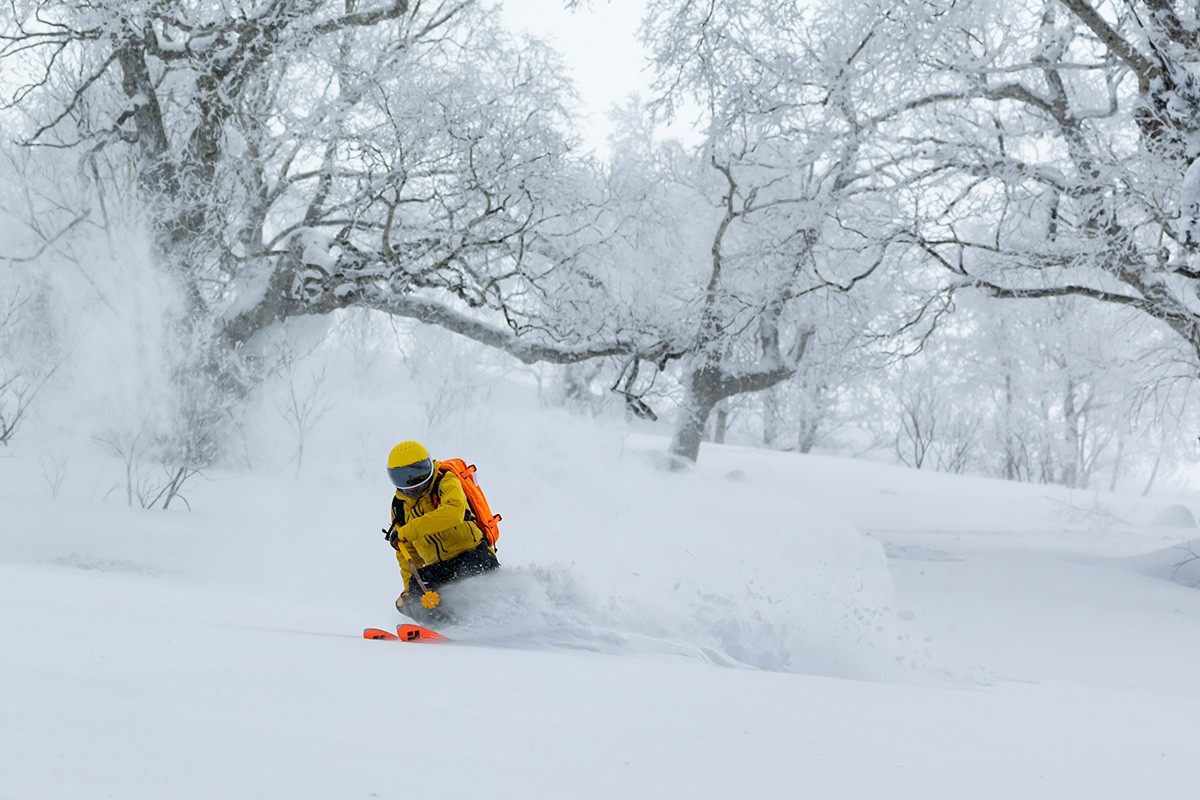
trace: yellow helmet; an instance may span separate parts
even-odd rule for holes
[[[392,448],[388,460],[388,472],[394,486],[402,493],[409,496],[415,496],[421,493],[433,477],[433,464],[427,449],[418,442],[409,440],[399,443]]]

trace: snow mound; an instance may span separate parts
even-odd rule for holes
[[[1159,527],[1196,528],[1197,526],[1194,515],[1188,507],[1178,504],[1174,504],[1165,507],[1158,512],[1153,523]]]
[[[1136,571],[1151,577],[1172,581],[1187,587],[1200,588],[1200,539],[1194,539],[1146,554],[1123,559],[1125,564]]]

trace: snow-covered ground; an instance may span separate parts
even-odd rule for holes
[[[551,412],[488,413],[442,432],[405,427],[394,412],[350,412],[343,397],[338,423],[307,451],[305,466],[207,473],[187,494],[194,511],[127,509],[115,465],[85,447],[47,460],[50,447],[14,446],[0,464],[0,798],[552,798],[570,797],[793,798],[1194,798],[1200,787],[1200,594],[1186,544],[1198,535],[1174,502],[1200,512],[1196,497],[1149,499],[918,472],[859,461],[706,445],[695,474],[673,474],[654,468],[665,442],[653,435],[626,435]],[[425,439],[436,455],[462,455],[475,462],[502,524],[502,571],[445,595],[468,614],[449,646],[363,641],[362,627],[394,625],[398,572],[381,532],[390,494],[382,464],[392,443],[409,436]],[[70,464],[55,498],[47,464]]]

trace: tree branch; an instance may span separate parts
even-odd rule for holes
[[[1152,81],[1159,73],[1159,69],[1153,62],[1138,51],[1104,20],[1097,10],[1085,0],[1060,0],[1081,22],[1091,30],[1104,45],[1137,75],[1139,83],[1139,90],[1143,93],[1148,92]]]

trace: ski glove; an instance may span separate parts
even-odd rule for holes
[[[385,538],[394,550],[399,550],[398,542],[399,538],[398,527],[393,526],[389,529],[383,529],[385,536]]]

